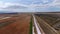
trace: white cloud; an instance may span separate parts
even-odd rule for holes
[[[36,9],[40,11],[40,10],[44,11],[42,10],[47,10],[48,8],[52,6],[53,7],[57,7],[58,8],[59,7],[60,9],[60,0],[55,0],[51,3],[47,4],[35,4],[33,3],[29,5],[22,4],[20,3],[16,3],[4,2],[0,1],[0,10],[13,11],[19,11],[17,12],[22,11],[31,11],[31,12],[36,10]],[[19,6],[23,6],[28,8],[26,9],[9,9],[6,7],[14,6],[14,5]],[[44,0],[46,1],[42,0],[45,2],[43,3],[47,2],[49,1]],[[3,9],[3,8],[7,8],[8,9]]]
[[[25,11],[29,9],[27,9],[29,7],[28,5],[20,4],[20,3],[10,3],[10,2],[2,2],[2,1],[0,1],[0,11],[22,11],[25,10]],[[24,8],[27,7],[26,10]],[[16,7],[14,8],[15,5]],[[12,8],[11,6],[13,6]],[[8,8],[9,6],[10,8]],[[19,7],[18,9],[17,7]],[[15,8],[17,8],[16,10]],[[21,9],[21,8],[23,8]],[[20,8],[20,9],[19,9]]]
[[[60,0],[55,0],[51,3],[47,4],[32,4],[28,6],[31,8],[37,8],[35,7],[44,8],[48,8],[52,6],[55,7],[53,6],[60,7]]]
[[[44,2],[42,3],[50,2],[48,0],[41,0]]]
[[[22,4],[18,3],[14,3],[6,2],[0,1],[0,8],[6,8],[6,7],[15,5],[27,7],[29,6]]]

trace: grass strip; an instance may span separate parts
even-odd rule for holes
[[[32,22],[32,18],[31,16],[30,25],[30,30],[29,34],[32,34],[32,24],[33,26]]]

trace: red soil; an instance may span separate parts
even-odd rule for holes
[[[29,34],[29,32],[30,20],[31,16],[26,14],[22,14],[20,15],[13,20],[17,20],[15,22],[10,24],[6,26],[1,29],[0,30],[0,34]],[[14,18],[13,16],[11,20]]]

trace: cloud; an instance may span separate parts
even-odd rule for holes
[[[23,7],[28,7],[28,6],[24,4],[18,3],[6,2],[0,1],[0,7],[6,7],[14,5],[25,6]]]
[[[27,7],[16,5],[11,5],[13,6],[9,6],[5,8],[2,9],[27,9]]]
[[[60,9],[60,0],[55,0],[51,3],[45,4],[31,4],[30,7],[32,7],[36,10],[34,11],[59,11]],[[51,9],[51,7],[52,7],[52,8]]]
[[[12,11],[10,12],[14,11],[18,12],[16,11],[20,12],[18,11],[24,11],[22,10],[26,11],[29,10],[28,6],[23,4],[18,3],[14,3],[6,2],[5,3],[1,1],[0,2],[0,11]]]
[[[13,11],[18,12],[16,11],[20,12],[18,11],[23,12],[30,12],[35,11],[33,12],[39,11],[37,12],[44,11],[54,11],[58,10],[59,12],[60,8],[60,0],[23,0],[25,1],[21,0],[20,1],[19,3],[15,2],[14,3],[10,2],[6,2],[0,1],[0,10],[11,11]]]

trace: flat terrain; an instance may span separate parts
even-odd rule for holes
[[[45,14],[35,14],[35,20],[37,20],[37,22],[36,22],[37,24],[40,24],[37,26],[38,28],[40,28],[41,33],[45,33],[45,34],[60,34],[60,13],[52,13],[52,14],[51,13],[50,14],[48,13],[49,14],[45,13]],[[42,28],[43,32],[41,31],[41,28]],[[36,30],[38,29],[36,28]],[[39,32],[36,32],[39,33]],[[37,27],[35,26],[35,27]],[[34,22],[35,23],[35,22]],[[40,26],[40,27],[39,26]]]
[[[0,34],[29,34],[29,29],[31,28],[29,27],[30,26],[30,18],[31,18],[31,15],[28,14],[18,14],[14,16],[13,14],[12,16],[10,15],[10,16],[8,16],[8,17],[10,17],[10,18],[4,18],[4,19],[3,18],[0,18]],[[7,17],[7,16],[4,16],[4,17]]]

